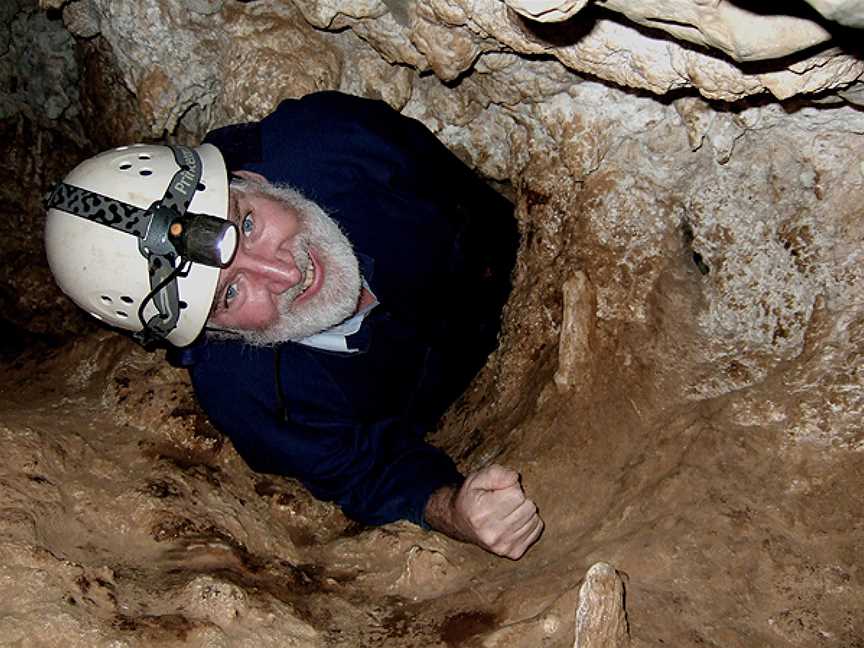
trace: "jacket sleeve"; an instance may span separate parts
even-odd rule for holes
[[[429,496],[441,486],[461,483],[462,477],[449,457],[441,450],[425,442],[422,436],[424,430],[416,429],[410,421],[398,416],[364,419],[343,408],[337,387],[322,384],[306,371],[306,382],[316,384],[317,396],[310,400],[290,399],[286,418],[271,396],[271,386],[261,389],[243,387],[248,381],[233,381],[230,376],[212,371],[192,371],[193,382],[200,402],[215,425],[229,436],[240,454],[253,470],[297,478],[317,498],[336,502],[349,517],[366,524],[376,525],[404,519],[423,525],[423,513]]]

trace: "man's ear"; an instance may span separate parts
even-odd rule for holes
[[[258,173],[246,170],[239,170],[232,173],[236,176],[251,182],[255,182],[262,183],[266,185],[270,182],[262,175]]]

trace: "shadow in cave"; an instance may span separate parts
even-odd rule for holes
[[[832,40],[827,43],[820,43],[785,56],[759,61],[737,61],[726,53],[683,40],[675,39],[666,31],[637,23],[620,14],[601,7],[589,6],[567,20],[547,23],[531,20],[508,8],[507,13],[510,23],[527,38],[547,47],[550,53],[522,55],[539,60],[557,60],[551,50],[575,45],[592,31],[601,18],[625,23],[647,38],[669,40],[684,49],[716,57],[738,68],[745,75],[769,74],[783,71],[823,51],[839,48],[845,55],[864,59],[864,45],[861,41],[860,31],[829,21],[810,6],[796,7],[784,8],[783,14],[816,22],[832,35]],[[620,85],[585,72],[577,72],[579,77],[610,85],[632,96],[648,98],[668,106],[683,97],[698,97],[717,112],[738,113],[749,108],[766,106],[779,103],[785,112],[792,114],[804,108],[827,109],[842,105],[857,111],[864,111],[864,100],[851,98],[854,92],[831,89],[803,96],[798,95],[782,101],[767,92],[733,101],[705,98],[697,89],[690,87],[673,89],[659,96],[647,90]],[[766,15],[776,15],[778,11],[770,11],[764,7],[742,6],[749,11]]]
[[[860,31],[828,19],[806,2],[786,2],[781,5],[777,3],[762,3],[739,0],[727,0],[728,3],[755,14],[765,16],[786,16],[796,18],[817,24],[831,35],[831,45],[840,49],[847,54],[860,58],[864,52],[864,45],[861,40]]]
[[[757,61],[738,61],[722,51],[706,47],[684,40],[677,39],[659,27],[654,28],[635,22],[623,14],[601,7],[589,6],[567,20],[547,23],[531,20],[508,8],[508,16],[512,24],[526,37],[550,48],[556,48],[574,45],[591,33],[599,19],[607,19],[626,24],[647,38],[673,41],[682,48],[719,58],[737,67],[745,74],[761,74],[781,71],[822,51],[833,48],[839,48],[846,54],[860,58],[864,52],[864,46],[861,42],[860,31],[829,21],[811,7],[803,3],[784,6],[781,12],[761,6],[746,6],[742,3],[734,3],[749,11],[763,15],[783,15],[801,18],[818,24],[831,34],[831,41],[814,45],[786,56]],[[696,30],[689,24],[665,21],[678,26]]]

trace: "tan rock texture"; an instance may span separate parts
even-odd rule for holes
[[[587,276],[582,272],[577,272],[562,285],[562,320],[558,351],[558,368],[554,377],[555,384],[564,391],[590,383],[592,375],[591,362],[592,358],[591,341],[596,325],[596,296],[593,286]]]
[[[815,20],[815,16],[795,7],[784,8],[788,13],[773,15],[762,6],[729,2],[725,0],[654,0],[650,2],[628,2],[624,0],[597,0],[595,4],[622,14],[631,20],[647,27],[664,31],[681,40],[719,49],[738,61],[757,60],[775,58],[796,52],[827,41],[831,38],[830,32]],[[504,0],[507,5],[526,18],[542,22],[560,22],[571,18],[588,5],[587,0]],[[864,4],[857,0],[806,0],[808,4],[825,17],[842,25],[859,28],[864,27]]]
[[[0,123],[0,198],[0,453],[1,638],[10,644],[50,646],[488,646],[574,646],[578,613],[598,591],[594,610],[615,610],[591,632],[619,637],[625,612],[632,646],[820,646],[846,648],[864,645],[863,492],[864,286],[864,127],[857,37],[816,18],[810,21],[838,36],[801,54],[738,64],[716,44],[695,45],[592,2],[557,25],[526,20],[498,0],[299,2],[42,0],[43,16],[31,0],[17,0],[2,7],[0,79],[9,112]],[[514,201],[523,239],[497,352],[433,437],[467,470],[495,461],[516,467],[547,524],[543,539],[519,562],[505,561],[404,523],[362,530],[288,479],[252,473],[196,407],[186,375],[79,316],[51,283],[40,249],[41,194],[77,160],[121,140],[169,137],[192,142],[213,126],[265,115],[281,98],[331,87],[381,99],[427,124],[451,149]],[[854,29],[859,3],[812,2],[828,18]],[[62,49],[65,72],[25,83]],[[725,2],[664,3],[708,15]],[[727,44],[747,41],[732,21]],[[671,9],[651,19],[679,20]]]
[[[579,591],[579,602],[576,613],[575,639],[573,648],[626,648],[630,645],[626,614],[624,608],[624,584],[612,565],[600,562],[591,566]]]
[[[759,6],[751,10],[741,4],[722,0],[658,0],[636,3],[623,0],[601,0],[597,5],[623,15],[635,23],[670,34],[676,39],[719,50],[737,61],[752,61],[778,58],[807,49],[831,39],[831,33],[810,16],[802,17],[785,13],[772,15]],[[511,0],[507,4],[524,16],[545,22],[566,20],[577,14],[588,3],[565,0]]]
[[[498,0],[435,0],[423,3],[391,2],[393,9],[381,2],[331,3],[300,0],[295,4],[272,2],[209,4],[205,13],[177,0],[152,0],[120,6],[105,0],[75,0],[63,8],[71,31],[87,38],[99,32],[112,46],[127,87],[137,98],[154,137],[174,130],[182,117],[189,131],[200,134],[213,124],[253,118],[281,98],[348,83],[360,38],[388,63],[433,71],[442,81],[455,81],[480,68],[483,55],[510,51],[533,57],[554,57],[575,74],[586,74],[618,84],[660,94],[692,87],[707,98],[731,101],[768,92],[781,99],[845,88],[862,78],[864,63],[845,46],[833,46],[828,32],[810,17],[775,15],[728,2],[601,3],[628,16],[623,21],[592,3],[574,19],[560,25],[547,25],[519,17]],[[404,99],[404,89],[389,97],[387,76],[377,81],[377,92],[398,106]],[[735,61],[769,60],[763,65],[741,65]]]
[[[835,21],[843,25],[858,28],[864,27],[864,4],[859,0],[806,0],[807,3],[828,19]]]

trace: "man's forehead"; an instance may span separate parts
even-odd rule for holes
[[[245,187],[229,187],[228,198],[228,211],[226,218],[239,226],[242,214],[243,208],[241,204],[248,200],[250,196],[257,195],[257,192],[251,191]]]
[[[242,190],[235,187],[229,187],[228,196],[228,211],[226,218],[236,223],[237,221],[237,216],[239,209],[238,202],[244,193]]]

